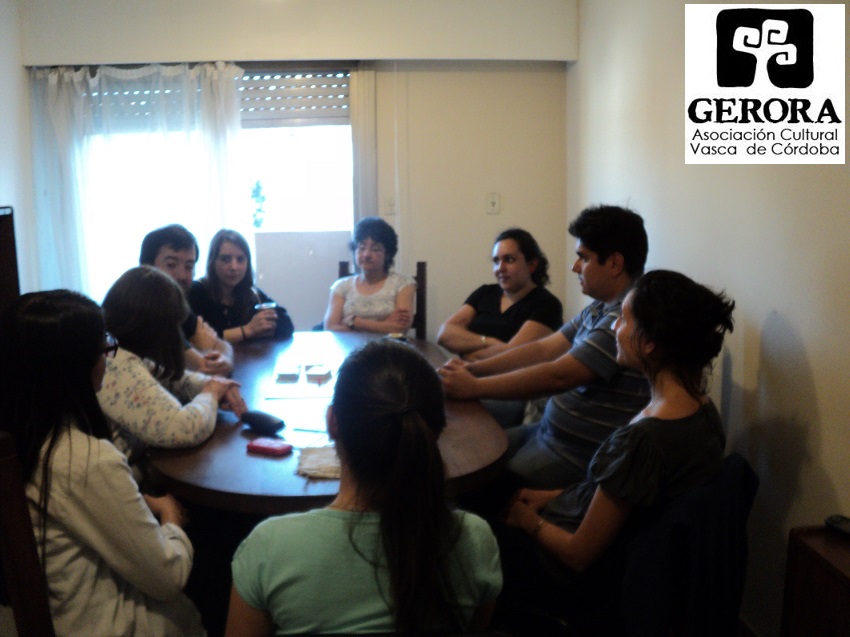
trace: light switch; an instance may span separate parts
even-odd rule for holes
[[[384,214],[389,216],[397,214],[397,205],[396,198],[395,194],[387,194],[384,199]]]
[[[494,192],[486,194],[486,213],[493,215],[500,214],[501,209],[500,200],[500,195]]]

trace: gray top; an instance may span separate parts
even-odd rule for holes
[[[685,418],[666,420],[655,418],[645,418],[617,431],[608,438],[595,454],[588,468],[586,480],[569,488],[547,505],[541,514],[548,520],[567,529],[576,530],[584,517],[597,487],[602,487],[606,492],[639,508],[646,508],[665,503],[674,497],[710,480],[720,470],[725,446],[725,438],[719,413],[710,400],[694,414]]]
[[[599,376],[596,380],[554,396],[548,401],[537,434],[539,441],[575,468],[578,476],[583,475],[591,458],[604,440],[616,430],[626,425],[649,400],[649,388],[646,379],[636,371],[621,367],[616,360],[616,341],[613,325],[621,313],[621,299],[606,305],[600,300],[591,304],[561,328],[561,332],[572,344],[569,353]]]

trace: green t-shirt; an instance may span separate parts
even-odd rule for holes
[[[377,582],[373,566],[355,550],[349,538],[350,521],[358,515],[353,538],[363,555],[372,556],[379,538],[378,515],[374,513],[363,514],[329,509],[318,510],[272,518],[259,524],[237,549],[232,564],[234,587],[250,606],[269,611],[278,635],[308,633],[368,633],[393,632],[395,627],[387,599],[389,590],[387,573],[382,568]],[[462,531],[451,556],[450,571],[455,594],[464,619],[468,622],[479,606],[496,598],[503,584],[497,544],[489,527],[481,518],[469,513],[456,512],[462,519]]]

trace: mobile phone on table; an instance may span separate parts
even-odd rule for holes
[[[279,457],[289,455],[293,450],[292,445],[278,438],[265,437],[261,437],[253,440],[248,443],[247,448],[248,452],[264,455]]]

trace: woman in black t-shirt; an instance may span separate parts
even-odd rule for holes
[[[438,332],[438,344],[468,360],[476,360],[490,357],[516,346],[545,337],[561,327],[563,315],[561,302],[544,287],[549,283],[548,260],[531,234],[519,228],[512,228],[499,234],[494,243],[492,258],[496,284],[483,285],[473,292],[458,311],[446,320]]]

